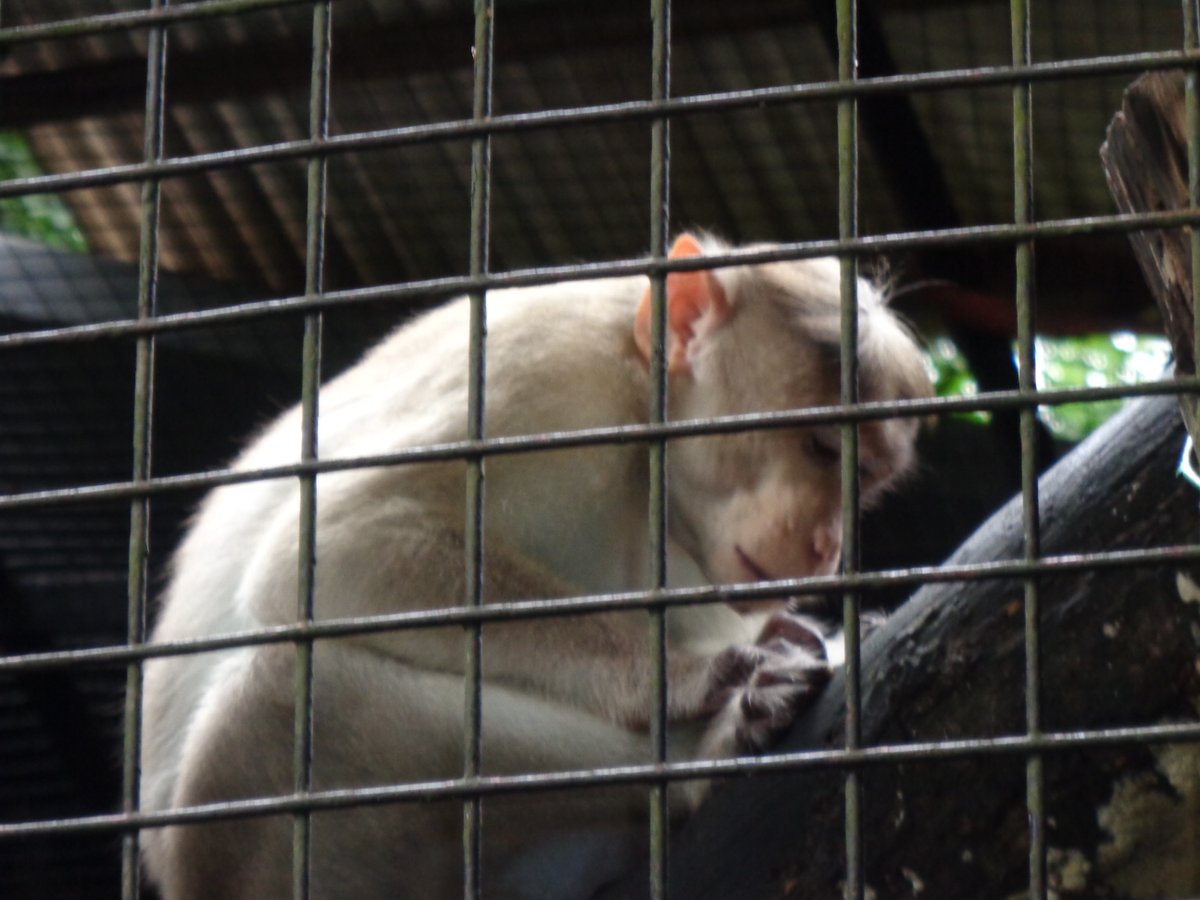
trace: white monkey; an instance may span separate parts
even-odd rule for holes
[[[486,774],[556,771],[648,762],[651,671],[645,614],[634,610],[483,626],[483,769]],[[726,584],[833,572],[840,556],[839,428],[835,425],[690,438],[669,442],[670,581],[675,585]],[[667,281],[669,417],[676,420],[836,403],[838,379],[839,266],[824,259],[671,274]],[[648,448],[631,444],[492,457],[486,461],[484,602],[648,588]],[[489,292],[486,399],[487,433],[499,436],[646,422],[649,396],[650,308],[647,278],[628,277]],[[455,627],[395,631],[317,642],[314,659],[314,787],[324,789],[454,778],[463,772],[464,631]],[[165,658],[148,663],[145,676],[143,808],[155,811],[224,800],[291,793],[294,648],[283,644]],[[464,462],[441,462],[321,474],[318,479],[316,617],[340,617],[455,606],[464,598]],[[828,675],[809,632],[774,603],[681,607],[668,613],[668,704],[675,758],[718,757],[760,749]],[[178,552],[153,639],[168,642],[296,621],[299,487],[292,478],[221,487],[208,496]],[[364,456],[466,438],[468,304],[458,299],[399,328],[320,393],[319,452],[322,459]],[[612,874],[616,848],[635,847],[644,836],[648,804],[644,785],[485,798],[483,802],[484,893],[489,897],[587,897]],[[312,893],[315,898],[437,898],[461,895],[461,801],[371,806],[313,814]],[[167,900],[286,897],[290,886],[291,819],[280,815],[143,831],[144,864]],[[918,348],[870,284],[859,283],[860,395],[869,401],[928,396],[930,387]],[[911,466],[916,422],[891,418],[860,426],[861,493],[867,503]],[[285,464],[299,457],[301,412],[293,408],[264,431],[234,464],[238,471]],[[726,252],[712,237],[681,236],[672,257]]]

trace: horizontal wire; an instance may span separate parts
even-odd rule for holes
[[[0,28],[0,48],[38,41],[75,38],[113,32],[130,31],[153,28],[180,22],[249,13],[278,7],[309,5],[312,0],[196,0],[185,5],[66,19],[38,24]]]
[[[851,83],[831,81],[687,96],[657,101],[635,101],[495,116],[485,122],[463,119],[337,135],[320,140],[305,139],[69,173],[33,176],[0,182],[0,198],[89,187],[105,186],[154,178],[164,179],[236,166],[390,148],[437,141],[462,140],[545,128],[644,121],[659,118],[794,103],[956,88],[978,88],[1186,67],[1200,62],[1200,53],[1189,51],[1162,51],[1033,64],[1028,66],[996,66],[861,79]]]
[[[322,142],[299,141],[59,175],[39,176],[0,182],[0,198],[171,177],[242,165],[562,126],[632,121],[766,105],[957,88],[977,88],[1175,68],[1195,63],[1200,55],[1172,51],[862,79],[851,84],[829,82],[503,116],[484,124],[465,120],[336,136]],[[911,761],[1068,750],[1143,742],[1200,740],[1200,725],[1170,725],[882,746],[780,754],[769,757],[442,781],[390,787],[313,792],[304,795],[217,804],[166,813],[125,814],[0,824],[0,838],[91,831],[125,831],[168,824],[422,799],[459,798],[523,791]],[[649,608],[807,593],[869,590],[903,584],[962,582],[1199,561],[1200,546],[1182,546],[961,566],[917,568],[726,587],[617,594],[333,620],[179,642],[0,657],[0,671],[119,662],[308,638],[335,637],[397,629],[505,621],[624,608]],[[861,254],[953,243],[995,242],[1184,226],[1200,223],[1199,213],[1185,211],[1056,220],[1024,226],[982,226],[791,245],[772,251],[687,262],[656,263],[648,259],[594,265],[532,269],[477,278],[453,278],[273,300],[169,316],[145,324],[127,320],[0,336],[0,348],[147,334],[245,321],[266,315],[314,311],[352,303],[615,275],[650,273],[837,254]],[[251,472],[209,472],[130,483],[0,496],[0,510],[66,501],[126,498],[176,490],[363,467],[726,432],[735,430],[866,420],[887,416],[1015,408],[1197,390],[1200,381],[1193,379],[1144,385],[1037,392],[1001,392],[974,397],[855,406],[457,443],[361,459],[324,461]],[[305,0],[210,0],[154,12],[123,13],[0,30],[0,46],[133,29],[299,4]]]
[[[190,490],[359,469],[465,460],[478,457],[652,441],[760,430],[872,421],[885,418],[920,417],[963,412],[981,412],[1164,395],[1179,395],[1200,391],[1200,376],[1191,377],[1136,384],[1047,390],[990,392],[978,395],[867,402],[846,406],[824,406],[784,411],[752,413],[656,424],[637,424],[460,441],[409,448],[385,454],[347,458],[328,458],[244,471],[224,469],[180,475],[160,476],[138,481],[115,482],[0,495],[0,511],[70,503],[118,500]]]
[[[0,823],[0,839],[99,832],[126,832],[165,826],[310,811],[316,812],[387,803],[444,800],[620,784],[677,781],[757,774],[780,774],[875,765],[1075,751],[1140,744],[1200,741],[1200,723],[1172,723],[1141,726],[1045,733],[1033,738],[1023,735],[879,745],[853,750],[844,749],[811,750],[729,759],[613,767],[558,772],[451,779],[375,787],[349,788],[200,805],[164,812],[96,815],[28,822]]]
[[[495,603],[476,608],[452,607],[370,616],[320,619],[311,623],[280,625],[207,637],[132,646],[125,645],[0,656],[0,673],[89,665],[111,664],[305,640],[331,639],[413,629],[521,621],[555,616],[592,614],[631,609],[644,610],[852,591],[862,592],[926,584],[965,583],[1081,573],[1092,571],[1200,563],[1200,545],[1178,545],[1154,548],[1045,556],[1037,561],[1013,560],[956,565],[926,566],[842,575],[818,576],[732,585],[620,592],[565,598]]]
[[[1116,214],[1041,221],[1027,225],[998,224],[883,234],[844,240],[833,239],[783,244],[767,249],[755,248],[709,256],[657,261],[649,257],[605,262],[531,268],[478,276],[454,276],[239,303],[210,309],[163,315],[150,320],[126,319],[0,334],[0,351],[12,347],[118,338],[238,324],[278,315],[306,313],[381,301],[425,298],[568,281],[709,269],[839,255],[870,255],[952,245],[1008,243],[1047,238],[1116,234],[1200,225],[1200,210],[1185,209],[1150,213]]]

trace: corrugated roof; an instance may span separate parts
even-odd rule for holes
[[[637,256],[646,250],[649,138],[643,122],[528,131],[494,140],[493,268]],[[673,221],[717,230],[737,240],[829,238],[836,234],[835,106],[821,102],[689,116],[673,123]],[[302,139],[307,134],[309,11],[296,7],[174,25],[169,32],[166,155],[181,156]],[[330,166],[328,279],[335,288],[463,272],[466,265],[470,146],[462,140],[335,156]],[[335,4],[331,128],[337,134],[463,119],[470,117],[472,24],[466,7],[451,3],[360,2]],[[242,282],[272,293],[297,292],[303,277],[304,165],[289,161],[170,179],[164,186],[162,257],[165,269]],[[624,1],[589,7],[545,1],[502,5],[496,28],[495,113],[505,114],[645,99],[649,89],[649,22],[640,4]],[[54,85],[49,105],[7,90],[4,107],[31,105],[22,120],[47,171],[69,172],[142,159],[143,35],[118,33],[16,46],[1,70],[32,88]],[[829,45],[808,1],[762,0],[743,4],[697,2],[675,12],[671,93],[678,96],[833,79]],[[962,224],[999,223],[1011,219],[1011,91],[994,85],[913,94],[915,115]],[[1111,212],[1112,208],[1095,153],[1128,76],[1036,85],[1035,95],[1036,210],[1043,219]],[[989,2],[888,4],[877,11],[878,27],[898,73],[916,73],[1008,63],[1008,4]],[[1140,4],[1069,0],[1037,8],[1033,56],[1042,62],[1180,46],[1179,15]],[[97,254],[132,262],[138,248],[136,186],[120,186],[66,194]],[[913,228],[879,155],[904,156],[914,148],[862,141],[861,225],[865,234]],[[5,23],[22,24],[138,7],[99,0],[9,0]],[[1094,290],[1135,271],[1123,261],[1104,266],[1113,253],[1098,252],[1075,274]],[[1051,282],[1058,267],[1075,268],[1071,252],[1050,247],[1043,262]],[[1006,253],[989,277],[1003,284]]]

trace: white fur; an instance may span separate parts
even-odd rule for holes
[[[650,670],[644,613],[624,612],[484,627],[484,770],[511,774],[647,762]],[[485,602],[648,588],[647,450],[636,444],[489,458],[487,462]],[[627,278],[491,292],[488,296],[487,434],[495,436],[645,422],[649,391],[646,364],[634,344],[632,322],[647,279]],[[319,789],[453,778],[462,773],[463,632],[445,627],[318,642],[314,670],[314,782]],[[293,652],[285,645],[158,659],[146,668],[143,797],[146,810],[291,792]],[[837,559],[814,557],[814,536],[838,515],[836,483],[794,431],[678,442],[670,449],[672,583],[751,580],[733,549],[749,552],[774,578],[828,570]],[[464,462],[334,472],[318,476],[316,616],[320,618],[461,605],[463,598]],[[212,636],[296,620],[299,489],[295,479],[222,487],[207,497],[179,551],[153,639],[161,641]],[[721,272],[734,315],[689,348],[690,371],[671,378],[672,417],[680,418],[833,401],[819,381],[802,310],[837,301],[818,262]],[[320,392],[319,455],[324,459],[356,457],[463,439],[466,433],[468,305],[459,299],[400,328]],[[488,897],[536,896],[535,883],[550,871],[579,875],[556,895],[585,896],[611,874],[602,860],[640,845],[646,807],[644,787],[622,787],[485,800],[484,853]],[[460,894],[461,805],[452,802],[368,807],[313,816],[313,897],[436,897]],[[145,865],[168,899],[286,895],[290,869],[290,819],[261,817],[220,824],[143,831]],[[674,610],[669,617],[670,714],[682,735],[713,700],[714,657],[729,646],[754,642],[759,623],[725,606]],[[297,460],[300,443],[300,412],[294,408],[265,430],[233,465],[239,472]],[[886,482],[908,465],[913,427],[890,421],[864,428],[863,452],[884,461]],[[886,366],[907,372],[917,354],[907,337],[887,349],[903,358]],[[718,756],[735,750],[728,724],[703,744]],[[891,318],[880,304],[866,304],[863,316]],[[774,313],[781,292],[792,306]]]

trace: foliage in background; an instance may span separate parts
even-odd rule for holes
[[[83,235],[66,205],[55,194],[0,198],[0,231],[28,238],[55,248],[78,252],[86,252],[87,246]],[[15,132],[0,132],[0,180],[29,177],[43,174],[23,137]]]
[[[978,385],[964,358],[953,341],[946,337],[937,337],[929,344],[926,356],[937,396],[974,396],[978,394]],[[955,417],[981,424],[990,422],[990,413],[977,411],[962,413],[954,413]]]
[[[1046,390],[1131,384],[1160,379],[1169,358],[1169,345],[1165,338],[1118,332],[1075,338],[1037,338],[1035,346],[1038,388]],[[1070,442],[1078,442],[1118,411],[1126,401],[1112,400],[1098,403],[1082,403],[1040,407],[1039,416],[1056,438]],[[970,396],[978,393],[978,386],[956,346],[948,338],[936,338],[930,346],[928,356],[939,396]],[[967,413],[962,417],[978,422],[987,422],[987,413]]]
[[[1110,335],[1100,334],[1077,338],[1061,339],[1038,338],[1035,347],[1038,388],[1045,389],[1129,385],[1161,379],[1170,355],[1169,344],[1165,338],[1119,332]],[[1127,400],[1111,400],[1106,402],[1070,404],[1041,408],[1038,414],[1057,438],[1073,442],[1081,440],[1118,411]]]

